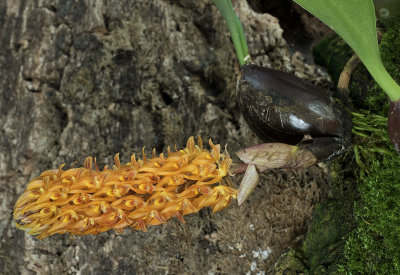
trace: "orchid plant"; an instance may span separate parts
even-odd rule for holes
[[[386,70],[382,62],[379,51],[376,29],[376,20],[374,6],[372,0],[326,0],[322,1],[316,0],[293,0],[298,4],[311,13],[331,28],[346,41],[359,57],[375,80],[390,98],[388,118],[388,130],[390,139],[396,150],[400,153],[400,86],[393,79]],[[229,28],[240,65],[242,66],[250,61],[247,45],[241,24],[233,9],[231,0],[212,0],[222,14]]]
[[[381,59],[378,44],[376,28],[376,20],[374,6],[372,0],[354,0],[350,1],[344,0],[326,0],[322,1],[314,0],[293,0],[307,10],[331,28],[346,41],[347,44],[353,49],[365,66],[375,80],[389,97],[390,101],[388,117],[388,130],[390,139],[396,150],[400,154],[400,87],[393,79],[386,70]]]

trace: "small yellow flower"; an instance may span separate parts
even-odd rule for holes
[[[66,233],[77,235],[95,234],[113,229],[120,233],[128,226],[134,229],[146,231],[147,226],[162,224],[172,217],[176,217],[184,223],[183,216],[199,211],[202,207],[210,206],[214,212],[221,210],[228,206],[232,198],[236,198],[237,190],[222,184],[224,180],[229,183],[228,173],[232,161],[228,155],[220,153],[220,145],[215,145],[210,141],[211,151],[203,149],[201,138],[195,146],[193,137],[189,137],[185,149],[173,152],[168,148],[168,157],[161,154],[156,157],[154,149],[152,159],[147,159],[143,152],[143,160],[137,160],[133,154],[130,162],[124,165],[120,164],[118,153],[114,159],[115,164],[110,170],[106,165],[102,172],[94,161],[89,157],[85,158],[84,167],[71,169],[64,171],[62,165],[56,170],[49,170],[44,172],[37,178],[32,180],[25,191],[17,201],[14,210],[14,217],[17,227],[42,239],[57,233],[61,234]]]

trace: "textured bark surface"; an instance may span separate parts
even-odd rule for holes
[[[212,138],[215,143],[227,144],[230,152],[259,142],[242,119],[235,98],[237,62],[227,29],[221,16],[209,1],[167,0],[105,1],[80,0],[50,1],[0,1],[0,256],[0,274],[47,274],[104,274],[111,271],[120,274],[201,274],[267,272],[278,255],[306,231],[313,207],[320,199],[326,178],[319,168],[291,171],[272,171],[262,176],[261,183],[250,199],[240,209],[235,203],[225,211],[212,215],[208,209],[187,217],[187,225],[174,220],[163,226],[151,227],[147,233],[126,231],[119,235],[114,232],[107,232],[99,235],[73,238],[66,235],[56,235],[41,241],[15,228],[12,216],[14,203],[31,179],[39,175],[42,170],[57,168],[61,163],[83,162],[85,156],[96,156],[100,166],[111,163],[114,154],[120,152],[121,162],[128,162],[131,153],[139,153],[144,145],[149,150],[155,146],[158,152],[165,151],[167,145],[182,147],[188,137],[200,135],[205,139]],[[260,14],[252,11],[245,0],[233,2],[245,28],[251,54],[258,64],[290,72],[314,82],[327,83],[327,76],[313,66],[304,64],[301,53],[289,54],[277,19],[267,14]]]

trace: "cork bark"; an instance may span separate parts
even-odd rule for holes
[[[139,153],[144,145],[149,153],[154,146],[158,152],[166,151],[166,145],[183,147],[188,137],[200,135],[206,140],[211,137],[215,143],[226,145],[231,153],[243,147],[256,144],[259,140],[251,133],[240,114],[235,97],[236,78],[238,66],[227,28],[222,18],[210,1],[168,0],[103,1],[81,0],[52,1],[48,0],[25,1],[0,1],[0,267],[1,273],[42,274],[103,274],[107,273],[128,274],[196,274],[239,273],[268,271],[275,258],[300,235],[305,233],[313,207],[322,195],[326,180],[320,169],[288,171],[272,171],[262,176],[261,184],[249,201],[239,208],[235,203],[228,209],[213,216],[208,209],[187,218],[187,225],[174,220],[165,225],[150,228],[148,233],[126,231],[122,234],[107,232],[99,235],[72,238],[67,235],[56,235],[42,241],[15,228],[12,216],[14,203],[29,181],[45,170],[57,168],[62,163],[70,164],[75,161],[81,166],[86,155],[96,157],[99,165],[111,164],[114,154],[120,152],[121,162],[128,162],[132,153]],[[277,19],[270,15],[253,12],[245,0],[234,1],[235,8],[244,25],[251,54],[255,62],[262,65],[291,72],[314,82],[327,82],[327,76],[314,66],[305,63],[300,53],[289,54]]]

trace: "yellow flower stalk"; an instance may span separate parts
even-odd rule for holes
[[[64,171],[62,164],[59,169],[46,171],[30,182],[26,190],[16,202],[14,210],[14,217],[17,227],[41,239],[57,233],[61,234],[68,233],[75,235],[95,234],[112,229],[120,233],[128,226],[134,229],[145,231],[148,226],[162,224],[172,217],[177,217],[180,221],[184,222],[183,216],[199,211],[203,207],[209,206],[215,212],[223,209],[229,205],[232,198],[236,198],[237,190],[222,183],[230,183],[228,176],[230,166],[232,162],[228,154],[221,154],[219,145],[215,145],[210,141],[211,151],[203,149],[201,138],[195,146],[194,138],[190,136],[185,149],[173,152],[168,148],[168,157],[161,154],[157,157],[154,149],[152,159],[147,159],[143,151],[143,160],[137,160],[133,154],[130,162],[124,165],[120,163],[118,153],[114,159],[115,165],[109,170],[107,166],[101,171],[98,167],[91,157],[85,158],[84,167],[71,169]]]

